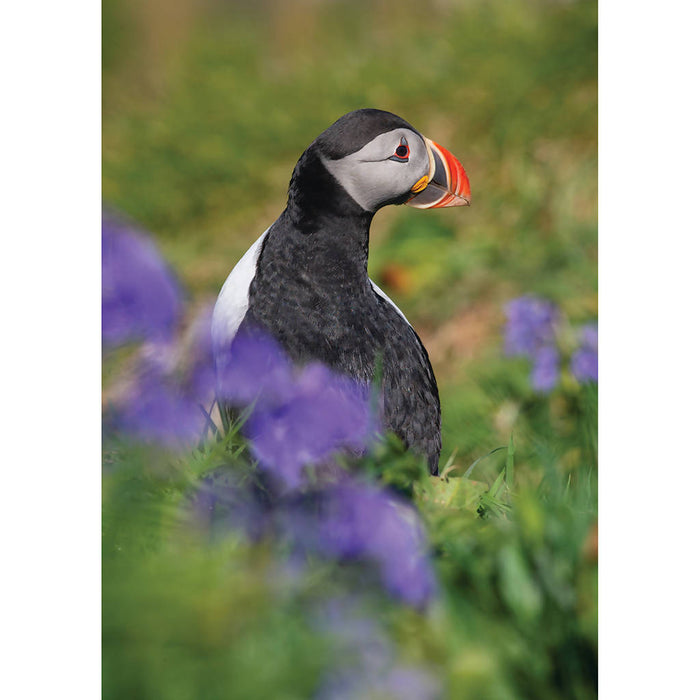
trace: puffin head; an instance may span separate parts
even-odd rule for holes
[[[374,212],[388,204],[405,204],[419,208],[431,208],[470,205],[470,184],[464,169],[460,162],[446,149],[422,135],[407,122],[394,114],[376,109],[360,109],[344,115],[319,136],[312,145],[318,152],[321,162],[353,200],[368,212]]]

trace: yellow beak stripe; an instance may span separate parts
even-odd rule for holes
[[[428,176],[424,176],[416,182],[411,188],[411,192],[415,194],[419,193],[427,187],[429,180]]]

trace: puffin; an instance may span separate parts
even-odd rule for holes
[[[236,335],[244,329],[258,329],[272,336],[298,367],[319,361],[333,371],[365,383],[377,382],[380,426],[396,434],[408,450],[426,459],[430,475],[438,476],[441,447],[441,412],[438,388],[428,354],[416,331],[396,304],[368,277],[369,233],[374,214],[385,205],[403,205],[423,209],[470,205],[470,183],[462,163],[446,149],[423,135],[404,119],[388,111],[366,108],[347,113],[320,134],[302,154],[292,172],[286,207],[274,223],[256,240],[232,270],[221,289],[212,314],[212,340],[216,365],[219,373]],[[235,410],[220,399],[218,404],[224,414]]]

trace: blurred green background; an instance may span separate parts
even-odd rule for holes
[[[186,287],[195,307],[213,300],[236,260],[284,208],[289,177],[299,155],[322,130],[347,111],[368,106],[396,112],[427,136],[450,149],[464,164],[472,185],[472,207],[429,212],[390,206],[375,216],[370,244],[370,274],[401,308],[421,335],[433,362],[443,403],[443,467],[452,454],[455,475],[513,437],[521,508],[513,522],[485,528],[483,519],[454,520],[431,506],[424,508],[436,549],[451,552],[442,566],[453,603],[448,616],[462,616],[467,626],[399,617],[399,637],[419,633],[424,642],[409,644],[408,656],[440,663],[452,697],[594,697],[596,566],[594,547],[597,395],[566,376],[552,395],[538,396],[529,385],[529,364],[502,357],[503,304],[522,294],[541,294],[557,303],[574,326],[597,318],[597,4],[589,0],[361,1],[103,0],[103,198],[151,232]],[[123,496],[122,485],[106,481],[105,697],[234,697],[223,690],[201,691],[207,673],[225,688],[228,664],[239,671],[237,697],[256,697],[241,678],[255,678],[254,647],[269,660],[270,686],[257,697],[308,697],[322,659],[295,611],[284,614],[256,599],[255,573],[263,555],[235,549],[167,557],[173,543],[143,513],[144,494]],[[251,646],[230,646],[216,622],[174,666],[126,628],[154,604],[146,592],[183,574],[180,596],[153,624],[165,640],[200,619],[259,603],[258,621],[242,620]],[[129,566],[115,552],[126,545],[129,524],[134,531],[130,552],[158,552],[156,568]],[[491,484],[504,462],[501,454],[482,461],[472,476]],[[220,561],[241,562],[242,579],[224,593]],[[173,499],[173,484],[137,483],[161,505]],[[283,618],[287,647],[276,637],[276,615]],[[207,593],[194,610],[189,602],[203,586]]]

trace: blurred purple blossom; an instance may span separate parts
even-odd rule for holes
[[[557,347],[546,345],[537,349],[534,354],[531,375],[531,383],[533,388],[537,391],[546,393],[555,388],[559,381],[559,353]]]
[[[368,445],[374,434],[374,427],[369,388],[337,374],[320,364],[312,364],[303,369],[299,375],[291,379],[286,391],[277,390],[276,395],[263,397],[254,407],[251,417],[244,427],[245,434],[251,439],[253,452],[263,467],[278,475],[290,489],[301,486],[303,466],[321,463],[334,453],[343,448],[359,453]]]
[[[218,354],[217,359],[218,386],[217,391],[219,398],[227,402],[241,407],[246,406],[261,397],[267,401],[281,400],[293,393],[294,380],[292,363],[277,342],[271,336],[261,331],[247,328],[238,332],[232,343],[228,354]]]
[[[538,350],[544,346],[550,346],[554,343],[556,327],[559,318],[559,314],[556,307],[552,302],[533,296],[523,296],[510,301],[505,308],[506,318],[504,348],[506,354],[511,356],[524,355],[534,359]]]
[[[209,420],[206,415],[213,403],[215,392],[215,376],[211,346],[210,324],[211,310],[207,308],[200,312],[189,325],[183,338],[178,342],[144,343],[140,348],[132,374],[111,406],[106,421],[114,429],[142,441],[161,444],[171,448],[190,446],[204,437]]]
[[[339,651],[344,656],[368,669],[377,670],[391,663],[394,651],[391,643],[374,616],[369,616],[366,609],[368,604],[360,596],[352,595],[343,597],[336,597],[323,601],[316,611],[313,621],[315,627],[328,634]]]
[[[108,211],[103,209],[102,224],[102,333],[105,346],[117,345],[131,341],[143,341],[137,357],[137,364],[125,390],[122,384],[117,401],[107,409],[106,425],[138,439],[174,447],[183,443],[190,444],[202,436],[207,421],[201,406],[213,400],[215,379],[210,337],[211,311],[203,313],[190,325],[188,342],[176,344],[174,335],[183,311],[181,291],[175,277],[152,242],[134,226]]]
[[[216,393],[216,375],[211,335],[211,322],[213,307],[208,305],[196,315],[187,328],[183,344],[183,360],[186,385],[190,394],[203,403],[210,403]]]
[[[417,606],[423,605],[436,593],[436,583],[427,550],[425,535],[418,514],[411,505],[386,491],[358,483],[346,482],[330,489],[320,520],[319,528],[321,549],[328,554],[344,559],[370,559],[379,565],[382,580],[389,592],[408,603]]]
[[[434,700],[441,696],[440,682],[427,670],[398,663],[394,646],[379,625],[356,605],[349,604],[344,599],[327,604],[319,617],[321,628],[330,633],[336,657],[342,660],[342,664],[325,676],[315,697],[319,700],[351,700],[375,697],[396,700]]]
[[[174,276],[151,241],[136,229],[108,211],[103,211],[102,222],[102,333],[104,345],[111,346],[139,339],[161,341],[171,339],[182,310],[181,291]]]
[[[510,301],[505,308],[507,318],[504,330],[504,351],[506,355],[527,357],[533,362],[530,378],[532,386],[536,391],[544,393],[552,391],[560,382],[560,354],[557,342],[558,327],[563,321],[557,308],[553,303],[538,297],[526,295]],[[571,356],[571,371],[579,382],[598,381],[597,332],[597,323],[584,325],[579,331],[580,345]]]
[[[266,533],[273,535],[288,548],[290,571],[306,565],[308,554],[314,554],[326,560],[356,564],[356,573],[368,587],[380,585],[394,598],[416,608],[424,608],[437,594],[437,582],[430,557],[425,532],[418,513],[411,503],[375,486],[356,482],[346,473],[340,476],[341,481],[319,489],[276,494],[221,468],[202,480],[188,506],[196,522],[212,535],[218,530],[233,530],[246,533],[253,541]]]
[[[598,382],[598,333],[597,324],[592,323],[584,326],[580,329],[580,337],[581,343],[579,347],[573,354],[571,360],[571,370],[578,381],[582,383],[591,381]]]
[[[135,378],[133,378],[126,393],[113,409],[112,423],[115,429],[145,442],[153,442],[173,448],[193,443],[202,437],[207,421],[198,401],[172,378],[163,368],[156,363],[144,361],[140,366]]]
[[[301,499],[298,503],[292,503],[278,519],[278,529],[291,543],[330,559],[370,565],[369,572],[377,572],[383,585],[391,595],[415,607],[424,607],[437,592],[437,585],[429,554],[424,530],[417,512],[411,504],[383,489],[353,481],[349,477],[315,494],[313,501]]]
[[[442,696],[440,682],[426,670],[396,663],[375,670],[361,665],[350,665],[346,656],[344,660],[347,665],[338,668],[324,678],[316,695],[317,700],[355,700],[377,698],[384,700],[436,700]]]
[[[342,448],[359,454],[368,446],[376,430],[371,404],[370,387],[333,372],[322,364],[310,364],[303,368],[295,368],[277,342],[267,334],[256,330],[241,330],[232,343],[228,357],[218,357],[218,396],[225,402],[242,408],[252,403],[251,414],[243,428],[244,434],[250,439],[253,453],[264,469],[278,477],[287,489],[295,489],[302,485],[304,466],[321,464]]]

